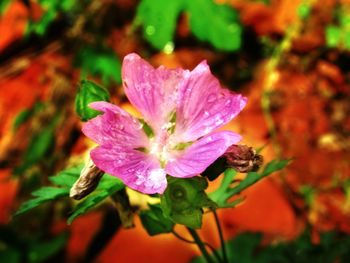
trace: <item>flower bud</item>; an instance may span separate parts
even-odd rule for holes
[[[74,184],[70,190],[70,197],[74,199],[79,200],[83,198],[95,190],[98,185],[98,184],[104,173],[104,172],[97,167],[92,161],[90,158],[88,162],[85,166],[81,172],[79,178]]]
[[[251,147],[249,147],[245,145],[231,145],[227,150],[224,155],[226,162],[227,166],[232,168],[238,171],[239,172],[245,173],[253,171],[257,171],[263,163],[263,156],[256,153],[256,151]]]

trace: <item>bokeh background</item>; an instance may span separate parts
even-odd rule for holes
[[[344,0],[143,0],[0,0],[0,262],[190,262],[199,254],[194,246],[184,243],[169,234],[149,238],[136,216],[136,227],[128,230],[120,229],[120,222],[112,204],[107,202],[77,219],[70,226],[65,223],[74,202],[68,199],[51,202],[18,217],[12,217],[20,204],[29,199],[31,192],[44,185],[49,185],[48,176],[54,175],[71,163],[82,162],[92,144],[80,133],[81,123],[73,107],[79,81],[86,77],[107,88],[112,95],[112,101],[133,112],[124,95],[121,83],[120,69],[123,56],[135,51],[155,66],[162,65],[192,69],[205,58],[223,86],[249,97],[248,105],[238,117],[226,127],[242,134],[244,138],[243,143],[256,148],[264,147],[262,153],[266,161],[282,158],[294,158],[286,169],[263,180],[243,193],[245,201],[237,207],[219,212],[225,234],[237,262],[350,262],[350,54],[350,1]],[[205,218],[202,236],[215,246],[219,245],[211,217]]]

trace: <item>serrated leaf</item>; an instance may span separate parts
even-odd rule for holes
[[[221,184],[218,189],[213,192],[209,194],[210,198],[221,208],[225,208],[232,207],[236,205],[242,201],[242,199],[238,199],[232,202],[227,202],[230,198],[240,193],[244,190],[257,182],[263,178],[269,175],[274,172],[282,169],[287,166],[290,160],[273,160],[266,165],[261,173],[256,172],[252,172],[248,173],[246,177],[235,186],[231,188],[231,183],[233,182],[234,178],[237,173],[233,169],[229,169],[224,173],[224,177]]]
[[[101,78],[104,85],[108,85],[113,82],[116,83],[121,83],[121,64],[119,59],[115,53],[112,49],[104,48],[100,48],[89,46],[84,46],[77,54],[75,61],[75,65],[81,68],[83,76],[89,75],[102,77]]]
[[[82,168],[82,165],[74,167],[62,171],[54,176],[49,177],[49,180],[58,186],[62,186],[64,188],[50,187],[43,187],[33,192],[32,195],[36,197],[23,203],[18,210],[15,215],[18,215],[26,212],[44,203],[61,197],[68,196],[71,187],[79,176],[80,172]]]
[[[112,191],[113,193],[115,185],[120,185],[121,189],[124,185],[123,182],[121,180],[114,176],[107,174],[105,174],[102,178],[98,185],[96,190],[101,190]]]
[[[109,196],[120,190],[124,187],[124,184],[118,179],[108,175],[104,175],[101,180],[96,190],[89,195],[77,204],[67,221],[69,225],[70,224],[79,216],[86,213],[87,212],[94,207],[98,205],[105,199]]]
[[[101,202],[107,197],[109,196],[109,193],[107,191],[103,191],[96,195],[91,195],[87,196],[84,200],[78,203],[73,212],[69,217],[67,221],[68,224],[70,224],[79,216],[85,213],[95,206]]]
[[[93,102],[98,101],[109,101],[110,96],[108,91],[95,83],[91,81],[87,80],[82,80],[77,94],[75,100],[75,109],[77,113],[80,117],[82,121],[86,121],[97,116],[102,113],[91,108],[88,105]]]
[[[263,170],[261,174],[261,176],[265,177],[266,176],[276,171],[282,170],[284,168],[289,164],[291,160],[289,159],[285,159],[287,160],[273,160],[266,165]]]
[[[190,20],[190,26],[193,33],[196,37],[203,41],[206,41],[210,43],[218,49],[226,51],[234,51],[239,49],[241,45],[241,39],[242,27],[239,21],[237,12],[228,5],[217,4],[212,0],[192,0],[187,2],[186,10],[189,12]]]
[[[79,165],[71,168],[69,168],[58,173],[57,175],[49,177],[49,180],[54,184],[65,188],[70,189],[79,177],[81,171],[83,167],[83,165]]]
[[[15,214],[15,216],[19,215],[28,211],[44,203],[55,199],[60,197],[67,196],[69,192],[67,189],[58,188],[52,187],[44,187],[40,189],[33,192],[32,195],[36,197],[36,198],[27,201],[23,203]]]
[[[136,23],[143,25],[143,34],[146,40],[150,42],[152,46],[160,50],[164,49],[166,45],[172,42],[177,22],[178,17],[184,6],[184,0],[170,0],[166,1],[160,0],[142,0],[137,8]]]
[[[172,230],[174,226],[174,222],[172,221],[164,215],[162,209],[161,209],[159,204],[153,205],[149,204],[150,209],[148,210],[141,210],[140,214],[139,215],[143,226],[149,235],[153,236],[159,234],[166,233],[170,233]]]

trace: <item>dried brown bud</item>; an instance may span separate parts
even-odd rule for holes
[[[88,162],[85,166],[81,172],[79,178],[74,184],[70,190],[70,197],[74,199],[79,200],[83,198],[95,190],[98,185],[98,184],[104,173],[104,172],[97,167],[95,165],[90,158]]]
[[[249,147],[245,145],[231,145],[227,150],[224,155],[226,159],[227,166],[233,168],[239,172],[245,173],[253,171],[257,171],[262,164],[263,162],[263,156],[256,153],[256,151],[251,147]]]

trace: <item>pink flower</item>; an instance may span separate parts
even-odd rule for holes
[[[246,103],[246,98],[222,88],[217,80],[211,73],[208,64],[203,60],[193,71],[178,69],[168,69],[162,66],[156,69],[136,54],[129,54],[124,59],[122,69],[122,75],[125,92],[129,100],[142,114],[146,123],[152,128],[153,135],[148,137],[144,130],[142,123],[117,106],[106,102],[96,102],[89,104],[93,108],[104,113],[87,122],[83,127],[82,132],[100,145],[89,153],[96,166],[105,172],[120,178],[125,184],[131,188],[147,194],[163,193],[167,185],[166,175],[182,178],[192,177],[201,173],[213,162],[224,153],[229,146],[241,140],[241,135],[228,131],[213,131],[232,120],[242,109]]]

